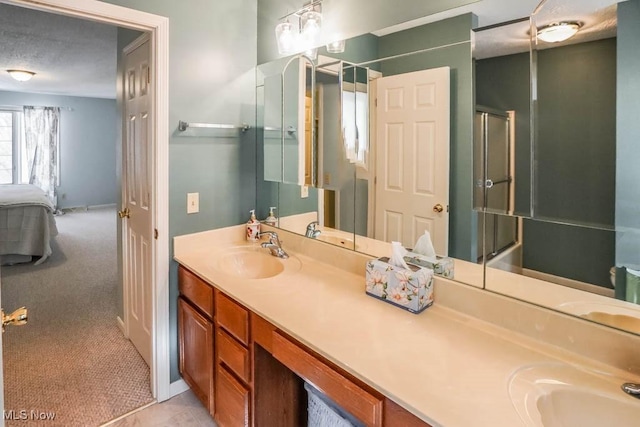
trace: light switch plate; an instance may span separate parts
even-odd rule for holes
[[[187,193],[187,213],[189,214],[198,213],[199,211],[199,193]]]
[[[301,187],[301,198],[308,198],[309,196],[309,190],[308,186],[304,185],[302,186]]]

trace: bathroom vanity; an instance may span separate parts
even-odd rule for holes
[[[181,374],[220,426],[262,425],[293,426],[306,425],[307,401],[304,382],[309,382],[367,426],[392,426],[541,425],[549,414],[536,408],[535,401],[558,394],[538,387],[540,375],[566,385],[565,390],[593,390],[589,396],[605,396],[635,413],[640,413],[640,402],[619,390],[622,382],[639,381],[640,365],[633,350],[639,346],[638,337],[593,324],[441,278],[435,280],[435,305],[417,316],[364,295],[364,275],[365,255],[278,230],[289,259],[275,258],[257,244],[243,241],[243,225],[175,238],[175,259],[180,263],[179,333]],[[617,355],[597,348],[604,344],[620,349]],[[583,407],[576,414],[595,416]],[[585,358],[586,348],[595,349]],[[533,409],[522,405],[533,402]]]
[[[221,426],[269,425],[286,426],[304,425],[306,414],[306,392],[303,386],[305,380],[312,383],[332,399],[367,425],[376,426],[428,426],[426,424],[387,398],[284,332],[257,314],[238,303],[181,265],[179,272],[180,291],[179,306],[180,370],[188,384]]]

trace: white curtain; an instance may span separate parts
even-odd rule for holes
[[[60,109],[56,107],[39,107],[25,106],[23,119],[25,132],[25,148],[26,164],[28,168],[29,183],[35,185],[44,190],[57,211],[57,200],[56,187],[58,179],[58,166],[59,126]]]

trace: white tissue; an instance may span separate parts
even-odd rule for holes
[[[413,252],[424,256],[436,260],[436,254],[430,237],[430,233],[425,229],[424,235],[420,236],[414,247]]]
[[[389,264],[393,265],[400,268],[409,269],[407,264],[404,259],[404,257],[408,252],[402,245],[400,242],[392,241],[392,252],[391,256],[389,260]]]

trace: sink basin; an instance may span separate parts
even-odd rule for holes
[[[271,255],[268,250],[260,247],[237,247],[224,252],[216,259],[215,268],[228,275],[244,279],[264,279],[273,277],[282,273],[286,270],[297,271],[301,266],[300,262],[296,257],[292,256],[286,259],[282,259]]]
[[[578,301],[564,303],[558,306],[560,310],[603,324],[624,330],[636,333],[640,333],[640,308],[636,305],[622,301],[615,301],[615,303],[609,303],[589,302],[585,301],[579,302]]]
[[[570,426],[590,427],[603,426],[629,427],[640,425],[640,400],[623,392],[620,387],[624,382],[630,380],[588,372],[563,363],[549,363],[524,367],[513,373],[509,383],[509,394],[518,413],[527,426],[555,427]]]
[[[616,328],[640,334],[640,319],[636,317],[632,317],[624,314],[615,314],[595,311],[581,315],[584,318],[603,324],[615,327]]]
[[[541,420],[544,426],[573,426],[588,427],[611,426],[621,427],[626,426],[638,426],[640,422],[640,400],[637,404],[624,400],[610,397],[579,389],[557,389],[538,398],[537,407],[541,415]]]

